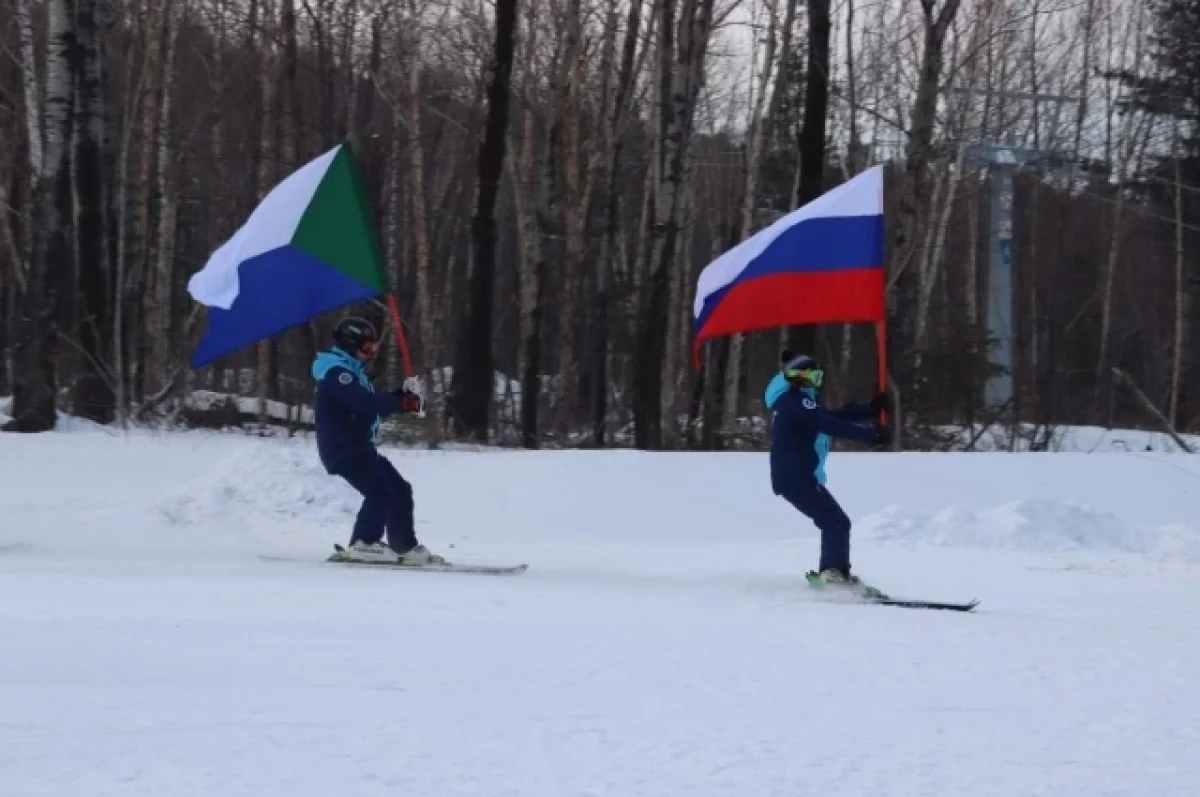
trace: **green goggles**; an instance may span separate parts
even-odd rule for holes
[[[785,369],[783,373],[786,379],[791,380],[799,377],[803,377],[811,384],[815,387],[821,387],[824,373],[822,369],[816,368],[810,369]]]

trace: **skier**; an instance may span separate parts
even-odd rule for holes
[[[775,494],[781,496],[814,522],[821,532],[821,551],[818,572],[810,574],[830,586],[859,586],[862,582],[850,572],[850,520],[826,487],[825,464],[831,437],[859,440],[874,446],[887,446],[893,437],[886,426],[867,427],[859,423],[890,407],[890,397],[881,391],[869,404],[849,404],[830,413],[819,404],[817,393],[823,381],[823,371],[813,358],[784,350],[781,369],[770,382],[764,395],[765,406],[772,412],[772,441],[770,455],[772,487]]]
[[[326,471],[347,481],[364,499],[353,529],[349,547],[344,558],[350,561],[397,562],[407,565],[444,564],[444,557],[433,554],[415,537],[413,490],[375,446],[382,417],[400,412],[420,412],[424,406],[422,396],[405,388],[390,392],[375,393],[364,366],[374,355],[379,343],[374,327],[363,318],[343,318],[334,328],[332,349],[318,354],[311,369],[316,382],[315,421],[319,456]],[[382,543],[386,527],[388,544]]]

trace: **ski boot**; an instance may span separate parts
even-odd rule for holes
[[[340,550],[336,555],[339,560],[353,562],[366,562],[375,563],[382,562],[393,563],[400,560],[399,555],[393,550],[382,542],[368,543],[357,539],[346,549]]]
[[[400,564],[407,566],[435,566],[447,564],[445,558],[439,555],[431,553],[423,544],[418,544],[398,557]]]
[[[869,599],[887,598],[887,596],[879,590],[863,583],[859,577],[842,568],[828,568],[819,572],[811,571],[806,572],[806,578],[810,585],[816,588],[836,588],[845,590]]]

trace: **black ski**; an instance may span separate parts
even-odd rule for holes
[[[972,611],[979,603],[978,599],[974,599],[968,602],[945,602],[914,599],[889,598],[883,598],[867,599],[867,602],[886,606],[966,612]]]

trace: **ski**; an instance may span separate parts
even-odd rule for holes
[[[971,612],[979,603],[978,598],[967,602],[945,602],[914,599],[882,598],[868,598],[866,602],[880,605],[923,609]]]
[[[420,572],[440,572],[488,575],[517,575],[529,569],[529,564],[507,565],[479,565],[450,563],[422,565],[406,565],[399,562],[374,562],[345,559],[346,549],[335,544],[335,552],[324,561],[328,563],[350,566]]]
[[[891,597],[875,587],[863,584],[861,592],[848,590],[844,587],[833,587],[832,590],[841,590],[865,604],[869,604],[907,608],[969,612],[979,605],[978,598],[967,602],[951,602]],[[825,590],[831,588],[819,579],[819,575],[813,571],[808,571],[805,578],[811,587],[818,590]]]

